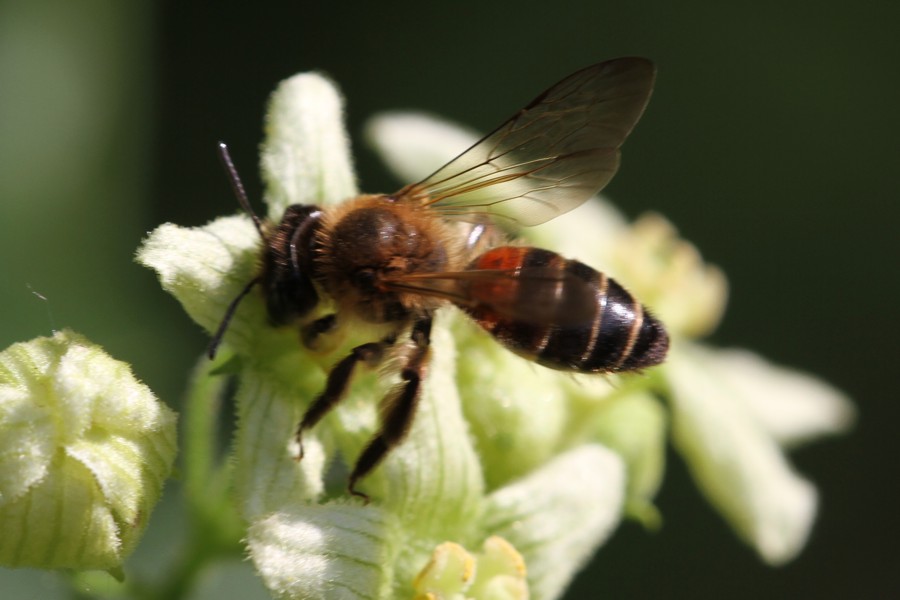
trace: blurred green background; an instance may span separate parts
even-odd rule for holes
[[[792,455],[798,468],[821,487],[821,513],[808,548],[794,563],[779,569],[764,567],[707,506],[674,454],[659,501],[666,525],[655,535],[626,522],[575,583],[568,597],[886,598],[900,595],[896,471],[898,417],[895,362],[898,358],[898,170],[900,166],[900,4],[893,2],[684,2],[520,1],[476,2],[280,3],[84,0],[0,1],[0,348],[69,326],[133,365],[136,374],[176,409],[187,375],[207,338],[159,288],[152,273],[131,262],[144,233],[165,221],[194,226],[238,209],[215,155],[215,141],[227,140],[253,198],[260,198],[256,159],[265,100],[279,79],[312,68],[331,74],[346,94],[362,190],[390,191],[398,186],[359,140],[363,121],[381,109],[423,108],[485,131],[560,77],[592,62],[632,53],[656,60],[660,75],[650,108],[625,148],[623,168],[606,192],[630,217],[651,208],[667,215],[731,280],[732,300],[714,343],[751,348],[774,360],[819,374],[850,394],[860,406],[860,423],[851,436],[808,447]],[[171,500],[157,512],[135,562],[152,571],[177,552],[178,508]],[[37,572],[0,570],[1,598],[54,597],[60,588],[55,578]],[[245,588],[247,565],[219,568],[196,597],[265,598],[252,579]]]

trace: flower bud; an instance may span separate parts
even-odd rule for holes
[[[175,414],[156,398],[146,386],[137,381],[126,364],[115,360],[79,335],[65,330],[52,336],[16,344],[0,353],[0,531],[0,564],[16,567],[111,569],[120,565],[139,539],[170,472],[176,449]]]

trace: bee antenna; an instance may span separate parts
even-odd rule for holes
[[[251,218],[261,237],[265,238],[261,221],[252,208],[249,202],[246,192],[236,168],[231,158],[227,145],[220,141],[218,144],[219,155],[230,181],[232,188],[239,203],[243,209]]]
[[[256,284],[260,282],[260,277],[256,277],[248,283],[240,293],[230,303],[221,322],[208,346],[207,353],[210,360],[214,359],[225,332],[240,302],[251,290]]]

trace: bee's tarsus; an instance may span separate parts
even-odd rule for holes
[[[370,502],[370,497],[366,494],[355,489],[354,483],[348,484],[348,492],[352,495],[361,499],[362,499],[364,505],[368,505]]]
[[[299,425],[295,434],[295,442],[297,443],[298,449],[297,453],[294,457],[295,462],[299,463],[304,457],[304,448],[302,440],[302,431]]]

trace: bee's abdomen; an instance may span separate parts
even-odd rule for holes
[[[668,348],[668,336],[663,326],[633,296],[614,280],[578,261],[566,259],[550,251],[538,248],[500,247],[487,252],[472,263],[470,269],[493,269],[512,270],[512,283],[504,286],[505,302],[512,310],[499,309],[492,299],[479,306],[464,308],[478,323],[514,352],[550,368],[589,373],[631,371],[662,363]],[[536,310],[534,302],[542,303]]]

